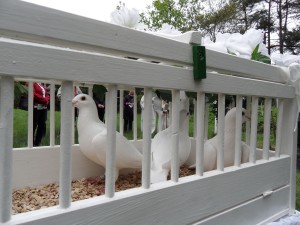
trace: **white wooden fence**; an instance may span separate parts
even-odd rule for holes
[[[263,224],[293,212],[295,207],[295,163],[296,141],[294,129],[297,111],[294,88],[284,83],[288,72],[281,68],[260,63],[217,52],[206,50],[207,78],[201,81],[194,81],[193,74],[192,43],[200,43],[200,33],[189,33],[174,40],[73,15],[15,0],[1,0],[0,5],[0,189],[0,224],[112,224],[116,225],[165,224],[179,225],[186,224]],[[196,135],[192,140],[192,153],[190,159],[196,157],[196,175],[179,178],[177,159],[172,165],[171,180],[150,185],[151,141],[150,123],[145,123],[143,139],[134,142],[143,153],[142,187],[115,193],[113,175],[114,147],[116,120],[116,91],[137,88],[144,88],[146,114],[150,115],[151,105],[151,89],[171,90],[173,94],[173,108],[175,110],[179,90],[197,93],[196,114]],[[106,195],[71,203],[71,179],[103,173],[103,169],[83,157],[73,141],[73,123],[71,102],[74,83],[93,84],[102,84],[109,87],[106,109],[110,112],[107,123],[109,133],[110,149],[106,171]],[[55,145],[54,134],[54,108],[52,100],[50,108],[50,146],[32,148],[31,123],[32,111],[29,110],[28,147],[24,149],[13,149],[13,118],[14,80],[24,80],[28,81],[43,80],[51,85],[51,95],[54,99],[54,84],[62,84],[61,125],[60,147]],[[247,124],[247,140],[251,149],[249,163],[240,163],[240,149],[236,148],[235,162],[234,166],[224,168],[224,152],[221,144],[218,152],[217,169],[209,172],[203,172],[203,148],[205,133],[205,93],[218,93],[219,106],[218,131],[220,144],[224,141],[224,99],[226,94],[237,95],[237,108],[241,111],[241,96],[252,100],[248,106],[252,114],[251,126]],[[31,185],[43,184],[54,181],[59,182],[59,206],[11,216],[12,189]],[[279,101],[275,152],[269,151],[270,139],[270,115],[272,98]],[[263,150],[256,148],[257,129],[258,98],[265,98]],[[179,122],[177,112],[173,109],[172,122],[175,126]],[[236,147],[241,142],[241,132],[237,132]],[[32,86],[29,84],[29,99],[32,98]],[[139,58],[143,60],[132,60],[125,57]],[[241,131],[241,123],[238,119],[237,126]],[[31,100],[28,107],[33,107]]]

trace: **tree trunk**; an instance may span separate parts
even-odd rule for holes
[[[282,5],[282,0],[279,0],[278,2],[277,9],[279,24],[279,51],[282,55],[283,53],[283,26]]]
[[[266,3],[268,3],[268,22],[267,26],[268,38],[267,49],[268,47],[268,53],[270,56],[271,52],[271,9],[272,3],[271,5],[271,0],[268,0],[270,1]]]

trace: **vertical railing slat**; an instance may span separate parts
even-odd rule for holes
[[[180,95],[180,91],[178,90],[172,90],[172,150],[171,169],[171,180],[175,182],[178,182],[179,174],[179,110],[178,112],[179,107]]]
[[[115,191],[116,166],[116,132],[117,104],[117,86],[115,85],[109,85],[108,87],[106,107],[107,112],[109,116],[107,116],[107,146],[106,157],[105,180],[105,196],[109,198],[110,198],[114,197]]]
[[[254,96],[252,97],[251,112],[251,127],[250,144],[250,157],[249,161],[252,163],[256,163],[256,153],[257,135],[257,127],[258,109],[258,97]]]
[[[1,76],[0,85],[0,223],[8,222],[11,218],[12,198],[12,181],[13,145],[13,114],[14,92],[14,81],[12,77]]]
[[[144,103],[143,122],[143,126],[142,124],[143,130],[143,152],[142,173],[142,184],[143,188],[148,189],[150,186],[150,178],[151,158],[151,134],[152,114],[152,89],[150,88],[144,88]]]
[[[240,167],[241,163],[241,146],[242,128],[242,106],[243,100],[242,96],[238,95],[236,97],[236,124],[235,131],[236,129],[235,144],[235,156],[234,165],[238,167]]]
[[[193,137],[196,138],[197,136],[197,123],[198,125],[197,120],[197,114],[198,116],[197,112],[198,104],[196,99],[193,99],[194,111],[194,120],[193,133]],[[198,99],[198,94],[197,97]]]
[[[270,129],[271,115],[272,99],[270,98],[266,98],[265,100],[264,109],[265,107],[264,114],[264,124],[263,141],[263,159],[267,160],[269,159],[270,141]]]
[[[205,125],[205,93],[199,92],[197,94],[197,107],[195,107],[197,113],[196,118],[197,123],[194,123],[194,126],[196,126],[196,174],[200,176],[202,176],[204,171],[204,145]]]
[[[137,115],[137,99],[136,88],[134,91],[134,114],[133,129],[133,140],[137,140],[137,118],[138,120]]]
[[[71,180],[72,174],[71,176],[72,157],[71,153],[73,140],[74,140],[73,135],[73,131],[74,117],[70,116],[75,111],[72,107],[72,100],[74,96],[73,87],[73,83],[70,81],[63,81],[61,87],[61,120],[60,143],[60,175],[59,182],[60,180],[59,191],[59,204],[61,208],[66,208],[70,207],[71,201]]]
[[[280,157],[281,151],[281,147],[282,129],[283,118],[284,100],[282,99],[278,99],[278,111],[277,118],[276,135],[276,142],[275,155],[276,157]]]
[[[31,148],[33,147],[33,136],[34,138],[33,129],[33,96],[33,82],[28,82],[28,147]]]
[[[124,113],[124,90],[120,90],[119,93],[120,94],[119,97],[119,127],[120,125],[119,130],[121,135],[125,134],[124,133],[124,121],[123,117]]]
[[[50,85],[50,146],[54,146],[55,144],[55,84],[52,82]]]
[[[217,162],[217,170],[223,171],[224,169],[224,140],[225,122],[225,95],[223,94],[218,94],[218,126],[217,131],[218,139],[218,143]]]
[[[251,125],[251,120],[249,121],[248,119],[246,122],[246,144],[249,145],[250,145],[250,140],[251,128],[250,123]],[[247,96],[246,101],[246,110],[249,112],[251,112],[251,96]]]
[[[208,103],[206,99],[204,100],[206,101],[205,108],[205,129],[204,140],[208,140],[208,130],[209,114],[209,104],[210,106],[209,101]]]

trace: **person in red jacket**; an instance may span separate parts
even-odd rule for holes
[[[33,83],[34,96],[33,105],[34,103],[33,116],[33,145],[35,146],[39,146],[43,137],[45,136],[46,132],[47,111],[47,107],[49,103],[50,99],[50,97],[48,93],[47,94],[47,89],[45,85],[41,83]]]

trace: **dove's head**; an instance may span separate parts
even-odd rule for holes
[[[72,101],[72,106],[77,108],[80,109],[80,108],[90,106],[92,104],[96,105],[95,104],[93,98],[88,95],[84,94],[79,94],[75,96]]]
[[[233,121],[231,122],[235,124],[236,117],[236,113],[237,111],[235,107],[231,109],[227,112],[227,113],[225,117],[225,121],[228,122]],[[242,112],[242,122],[250,121],[251,117],[250,112],[246,110],[243,107]]]
[[[179,112],[184,111],[188,116],[189,110],[189,106],[190,104],[189,99],[185,93],[184,91],[180,91],[180,99],[179,106],[178,108]]]

